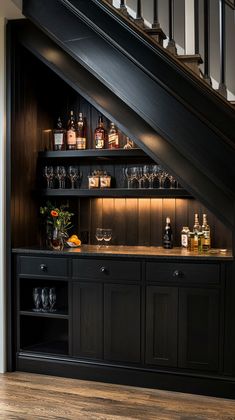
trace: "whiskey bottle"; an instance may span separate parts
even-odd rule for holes
[[[197,213],[195,213],[194,217],[194,221],[193,232],[197,232],[195,233],[201,232],[201,225],[199,223],[199,217]]]
[[[203,214],[203,222],[202,226],[203,240],[202,250],[205,252],[209,250],[211,247],[211,239],[210,226],[208,224],[207,219],[207,215],[205,214]]]
[[[110,128],[108,132],[108,148],[110,149],[114,149],[119,148],[119,136],[118,131],[113,122],[110,123]]]
[[[76,148],[77,150],[86,149],[86,133],[85,120],[84,120],[82,112],[80,112],[77,124],[76,141]]]
[[[67,149],[70,150],[76,150],[76,124],[73,111],[71,109],[70,113],[70,117],[68,121],[67,128]]]
[[[174,248],[173,247],[173,235],[171,226],[170,219],[168,216],[166,219],[166,225],[164,230],[163,239],[163,248],[168,249]]]
[[[99,116],[98,122],[98,126],[96,127],[94,135],[95,143],[95,148],[98,149],[103,149],[105,146],[106,130],[105,132],[103,120],[102,116]]]
[[[65,140],[65,136],[66,130],[64,130],[62,124],[61,119],[62,118],[58,117],[56,127],[53,131],[53,150],[57,151],[61,150],[65,150],[66,141]]]

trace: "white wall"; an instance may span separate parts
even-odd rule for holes
[[[6,368],[6,302],[5,295],[6,297],[5,276],[5,157],[6,135],[6,55],[6,25],[7,19],[13,19],[22,17],[20,10],[9,0],[1,0],[0,3],[0,372],[4,372]]]

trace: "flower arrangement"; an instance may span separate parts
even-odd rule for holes
[[[46,225],[46,230],[47,242],[49,246],[54,249],[59,249],[59,250],[63,249],[65,240],[69,237],[67,232],[72,226],[71,222],[71,218],[74,214],[67,210],[67,206],[63,205],[59,207],[55,207],[49,202],[47,202],[45,207],[40,207],[40,213],[42,216]]]

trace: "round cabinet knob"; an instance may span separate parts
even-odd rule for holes
[[[106,267],[103,266],[100,268],[100,272],[103,273],[107,273],[108,271]]]
[[[40,267],[41,271],[46,272],[47,270],[47,266],[45,264],[41,264]]]
[[[183,272],[182,272],[179,270],[175,270],[173,273],[173,277],[180,278],[184,277],[183,276]]]

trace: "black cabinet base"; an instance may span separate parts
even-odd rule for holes
[[[116,366],[97,363],[74,360],[69,359],[53,358],[31,355],[21,354],[17,356],[16,365],[17,370],[26,372],[74,378],[78,379],[120,384],[142,387],[146,387],[173,391],[229,398],[234,398],[235,392],[235,378],[226,377],[210,376],[177,372],[165,372],[149,370],[133,367]]]

